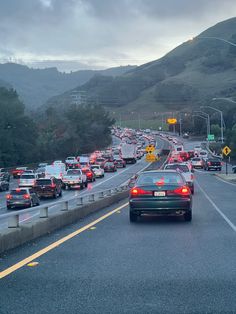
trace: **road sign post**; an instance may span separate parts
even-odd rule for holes
[[[230,147],[226,146],[222,149],[223,156],[224,154],[226,157],[226,175],[228,175],[228,160],[227,156],[231,153],[231,151]]]

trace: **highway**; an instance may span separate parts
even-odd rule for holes
[[[136,224],[129,224],[127,199],[88,217],[75,224],[2,255],[0,262],[1,273],[0,288],[0,313],[128,313],[236,313],[236,217],[235,213],[236,189],[235,185],[222,182],[215,177],[213,172],[195,171],[196,190],[193,200],[193,219],[191,223],[184,222],[182,218],[142,217]],[[26,266],[30,261],[37,262],[34,267]],[[195,143],[188,143],[189,147]]]
[[[148,165],[144,158],[140,159],[142,160],[138,160],[136,164],[127,164],[126,168],[118,168],[117,172],[111,173],[105,173],[105,178],[99,178],[94,182],[89,183],[87,189],[82,191],[78,189],[74,189],[63,191],[62,197],[57,199],[59,202],[63,200],[65,201],[70,199],[79,195],[83,196],[89,193],[108,189],[117,187],[126,182],[136,173],[146,168]],[[5,196],[9,192],[0,192],[0,215],[9,212],[6,208],[6,201]],[[20,217],[20,221],[23,223],[27,222],[33,219],[37,219],[40,213],[29,213]],[[55,203],[55,199],[41,199],[41,205],[50,205],[50,203]],[[163,148],[166,142],[161,139],[157,140],[157,149]],[[11,179],[10,189],[17,187],[17,179]],[[0,221],[0,230],[6,228],[8,224],[7,221]],[[50,208],[50,212],[58,211],[58,207],[56,205]],[[115,145],[120,142],[115,138],[113,138],[113,144]],[[74,205],[72,201],[71,206]]]

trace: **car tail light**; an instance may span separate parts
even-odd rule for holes
[[[23,197],[25,199],[30,199],[30,195],[28,194],[24,194]]]
[[[225,163],[221,162],[221,166],[225,165],[223,164]]]
[[[92,173],[91,172],[87,172],[87,176],[90,176],[88,177],[92,176]]]
[[[211,163],[211,162],[207,162],[207,163],[210,167]]]
[[[56,186],[55,182],[54,184],[53,182],[51,185],[51,188],[55,188]]]
[[[152,191],[147,191],[140,188],[135,187],[131,189],[130,194],[132,197],[143,195],[151,195],[153,194]]]
[[[189,196],[191,193],[190,189],[188,188],[190,187],[185,186],[181,186],[183,187],[180,187],[174,190],[173,192],[176,194],[183,196]]]
[[[7,200],[9,200],[13,198],[11,194],[7,194],[6,197]]]

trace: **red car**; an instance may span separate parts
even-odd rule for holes
[[[12,170],[13,179],[14,178],[19,178],[24,172],[25,171],[29,169],[26,167],[18,167]]]
[[[96,180],[96,176],[92,169],[85,167],[86,168],[82,168],[82,171],[85,175],[86,173],[87,179],[87,181],[92,182]]]

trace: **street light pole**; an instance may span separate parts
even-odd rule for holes
[[[214,107],[208,106],[202,106],[199,108],[209,108],[213,110],[215,110],[215,111],[220,113],[221,133],[221,142],[223,145],[224,141],[224,126],[223,113],[222,111]],[[216,100],[214,97],[212,100]]]
[[[207,136],[208,134],[208,118],[205,116],[203,116],[199,114],[195,114],[191,116],[195,117],[199,117],[206,120],[207,126]]]
[[[194,113],[204,115],[206,118],[207,116],[207,131],[209,135],[211,133],[210,120],[210,115],[206,113],[203,111],[194,111]]]

